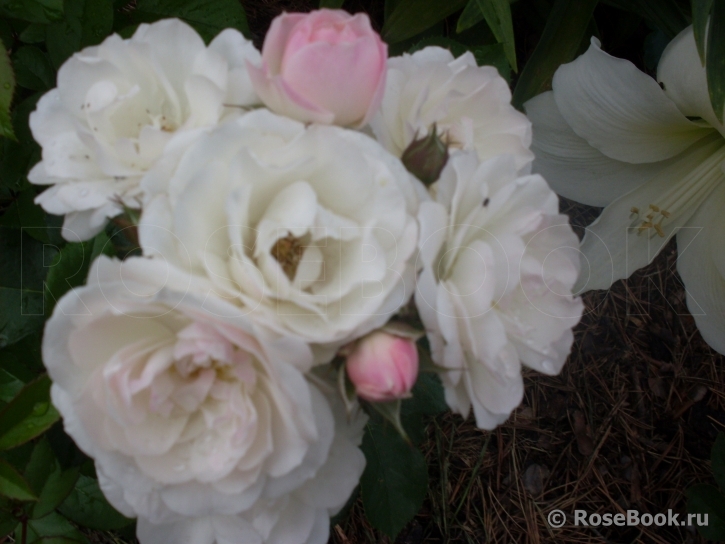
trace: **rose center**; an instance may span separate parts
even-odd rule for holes
[[[302,239],[295,237],[290,232],[288,235],[277,240],[270,250],[271,255],[277,260],[290,281],[294,280],[298,267],[304,253],[305,245]]]

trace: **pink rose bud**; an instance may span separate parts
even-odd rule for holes
[[[284,13],[274,19],[265,39],[262,51],[262,67],[246,64],[254,87],[262,100],[272,111],[301,121],[348,126],[363,126],[380,105],[385,85],[387,46],[372,28],[368,16],[362,13],[353,15],[341,10],[322,9],[308,13]]]
[[[395,336],[385,332],[378,331],[371,334],[361,340],[347,358],[346,365],[347,374],[356,388],[357,394],[363,399],[374,402],[381,402],[390,401],[408,396],[417,379],[418,369],[418,354],[414,340]]]

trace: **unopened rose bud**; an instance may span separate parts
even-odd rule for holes
[[[347,373],[351,381],[355,386],[358,396],[372,402],[385,402],[409,396],[410,391],[416,381],[418,372],[418,355],[415,341],[379,331],[373,333],[362,339],[347,357],[346,367]]]
[[[448,159],[448,148],[446,144],[438,135],[436,125],[434,124],[427,135],[419,139],[415,139],[405,150],[402,155],[401,159],[406,169],[426,185],[430,185],[439,179],[442,170],[446,164]]]

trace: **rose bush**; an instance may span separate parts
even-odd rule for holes
[[[558,198],[539,175],[518,176],[515,159],[507,155],[480,163],[473,152],[453,154],[434,189],[435,202],[422,202],[419,214],[422,271],[417,286],[415,301],[429,338],[433,361],[447,370],[441,374],[448,405],[466,418],[472,406],[478,427],[490,429],[504,422],[521,400],[523,392],[522,364],[551,375],[559,373],[569,353],[573,340],[572,328],[579,320],[584,308],[581,300],[572,296],[572,288],[579,273],[578,241],[565,216],[558,214]]]
[[[330,515],[342,507],[357,483],[366,461],[357,447],[362,437],[362,420],[353,418],[350,424],[338,408],[333,412],[323,392],[324,384],[315,385],[302,374],[312,363],[310,350],[301,341],[262,334],[227,302],[208,297],[197,281],[156,259],[131,258],[123,263],[102,257],[93,265],[87,286],[72,291],[60,300],[45,330],[42,357],[53,380],[52,399],[64,418],[65,429],[82,450],[94,458],[101,486],[108,500],[126,516],[139,517],[138,532],[141,542],[177,544],[248,543],[326,543]]]
[[[413,258],[417,241],[416,209],[424,190],[405,170],[401,163],[365,134],[332,126],[303,124],[259,109],[228,123],[196,142],[183,156],[169,186],[169,194],[156,197],[144,211],[138,230],[145,255],[160,255],[197,275],[209,278],[219,296],[238,301],[255,320],[280,333],[295,336],[317,346],[318,359],[329,360],[337,347],[383,325],[412,295],[414,280]]]
[[[73,241],[90,239],[102,229],[108,218],[119,214],[125,205],[138,209],[146,198],[139,186],[141,178],[156,167],[163,153],[165,162],[173,164],[175,157],[201,132],[238,113],[241,109],[225,105],[247,106],[258,102],[247,73],[245,62],[259,59],[259,52],[237,30],[224,30],[206,47],[202,39],[191,27],[177,19],[168,19],[149,25],[141,23],[131,39],[125,40],[114,34],[97,46],[87,48],[75,54],[58,70],[58,86],[40,98],[36,111],[30,116],[30,129],[42,149],[42,160],[27,175],[32,184],[53,185],[35,199],[49,213],[65,216],[63,237]],[[164,188],[168,165],[157,174],[154,180]]]

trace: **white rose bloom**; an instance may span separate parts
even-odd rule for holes
[[[569,226],[567,216],[559,215],[557,198],[540,175],[517,176],[515,160],[506,155],[480,163],[472,151],[453,154],[435,187],[435,202],[422,202],[419,213],[422,271],[417,284],[416,304],[428,334],[434,362],[445,369],[441,374],[447,402],[454,412],[467,416],[472,406],[479,428],[490,429],[503,422],[520,402],[523,393],[522,364],[549,375],[558,374],[565,361],[573,341],[572,327],[579,321],[583,308],[581,300],[572,296],[571,291],[579,272],[578,239]]]
[[[33,135],[42,148],[42,160],[29,173],[28,178],[32,183],[52,186],[35,199],[50,214],[65,215],[64,237],[74,241],[90,238],[102,229],[108,219],[121,212],[120,202],[136,208],[144,197],[139,188],[140,179],[154,167],[165,149],[167,162],[201,131],[217,125],[225,116],[235,116],[241,110],[224,105],[250,105],[258,102],[247,74],[245,60],[257,62],[261,55],[237,30],[228,29],[219,34],[208,47],[191,27],[175,18],[139,27],[131,39],[125,40],[116,35],[110,36],[97,46],[86,48],[72,56],[58,71],[58,86],[41,98],[29,121]],[[160,173],[156,182],[163,181],[165,175]]]
[[[258,321],[279,332],[315,344],[318,361],[330,357],[336,347],[384,324],[409,298],[413,291],[417,228],[415,217],[421,184],[410,176],[398,159],[389,154],[376,141],[359,132],[338,127],[304,124],[258,109],[224,125],[197,141],[183,156],[169,186],[169,194],[156,197],[145,210],[138,229],[144,254],[159,254],[196,274],[210,278],[218,295],[238,302]]]
[[[507,83],[493,66],[478,67],[474,57],[470,51],[455,59],[449,50],[433,45],[411,54],[389,58],[385,95],[380,109],[370,123],[376,137],[390,152],[399,157],[413,140],[426,134],[433,124],[437,124],[440,133],[447,133],[453,148],[475,149],[481,161],[505,153],[515,156],[517,169],[529,168],[534,156],[529,149],[532,137],[531,122],[511,105],[511,93]]]
[[[306,379],[301,369],[310,368],[311,350],[300,341],[260,334],[231,304],[205,295],[195,280],[157,259],[134,258],[121,262],[102,257],[93,265],[87,286],[72,291],[60,300],[44,331],[43,358],[53,382],[51,398],[63,416],[65,429],[83,451],[95,459],[100,484],[110,503],[127,516],[139,516],[138,531],[142,543],[164,544],[283,543],[295,544],[326,543],[330,515],[341,508],[357,484],[366,461],[357,447],[363,433],[359,421],[347,426],[343,409],[338,422],[321,390]]]

